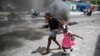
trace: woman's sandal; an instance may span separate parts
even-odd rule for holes
[[[44,50],[42,54],[43,55],[45,55],[49,53],[49,51],[45,50]]]

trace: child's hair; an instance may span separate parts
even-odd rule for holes
[[[64,34],[65,33],[67,33],[68,29],[67,24],[64,29],[63,27]]]

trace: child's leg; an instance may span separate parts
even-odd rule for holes
[[[62,48],[64,52],[63,51],[62,55],[66,55],[70,56],[70,52],[69,54],[68,51],[66,53],[66,49],[67,48],[63,47]],[[69,49],[68,47],[67,51]]]
[[[71,53],[73,50],[73,48],[70,48]]]
[[[65,53],[66,51],[64,47],[63,46],[62,48]]]
[[[62,48],[64,52],[63,51],[62,55],[66,55],[67,54],[65,48],[63,46]]]
[[[70,49],[71,53],[72,52],[74,47],[73,45]]]

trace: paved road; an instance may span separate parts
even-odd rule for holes
[[[40,27],[41,27],[45,24],[43,19],[39,19],[33,20],[32,18],[25,16],[27,17],[23,17],[23,20],[19,20],[5,21],[0,21],[0,56],[44,56],[40,54],[45,46],[46,48],[47,42],[49,31],[49,29],[40,29]],[[100,14],[96,15],[92,15],[91,17],[84,16],[80,17],[71,18],[70,22],[72,22],[71,26],[69,28],[72,32],[81,36],[85,39],[83,40],[82,40],[78,38],[76,38],[76,46],[74,47],[74,51],[72,52],[70,56],[100,56],[100,28]],[[49,54],[47,55],[43,55],[46,56],[61,56],[62,50],[58,50],[56,49],[57,47],[54,42],[51,43],[53,43],[50,48],[51,50]],[[60,44],[62,39],[62,34],[58,34],[60,35],[57,35],[57,40],[58,40]]]

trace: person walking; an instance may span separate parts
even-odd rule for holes
[[[50,34],[48,40],[47,48],[43,51],[43,55],[48,54],[50,45],[51,45],[51,40],[52,40],[58,45],[58,49],[61,49],[61,47],[57,40],[56,39],[56,35],[57,31],[55,30],[57,30],[59,25],[59,21],[57,19],[53,18],[51,14],[50,13],[46,13],[45,16],[46,19],[50,28]]]
[[[94,7],[93,6],[89,6],[87,16],[91,16],[94,9]]]

